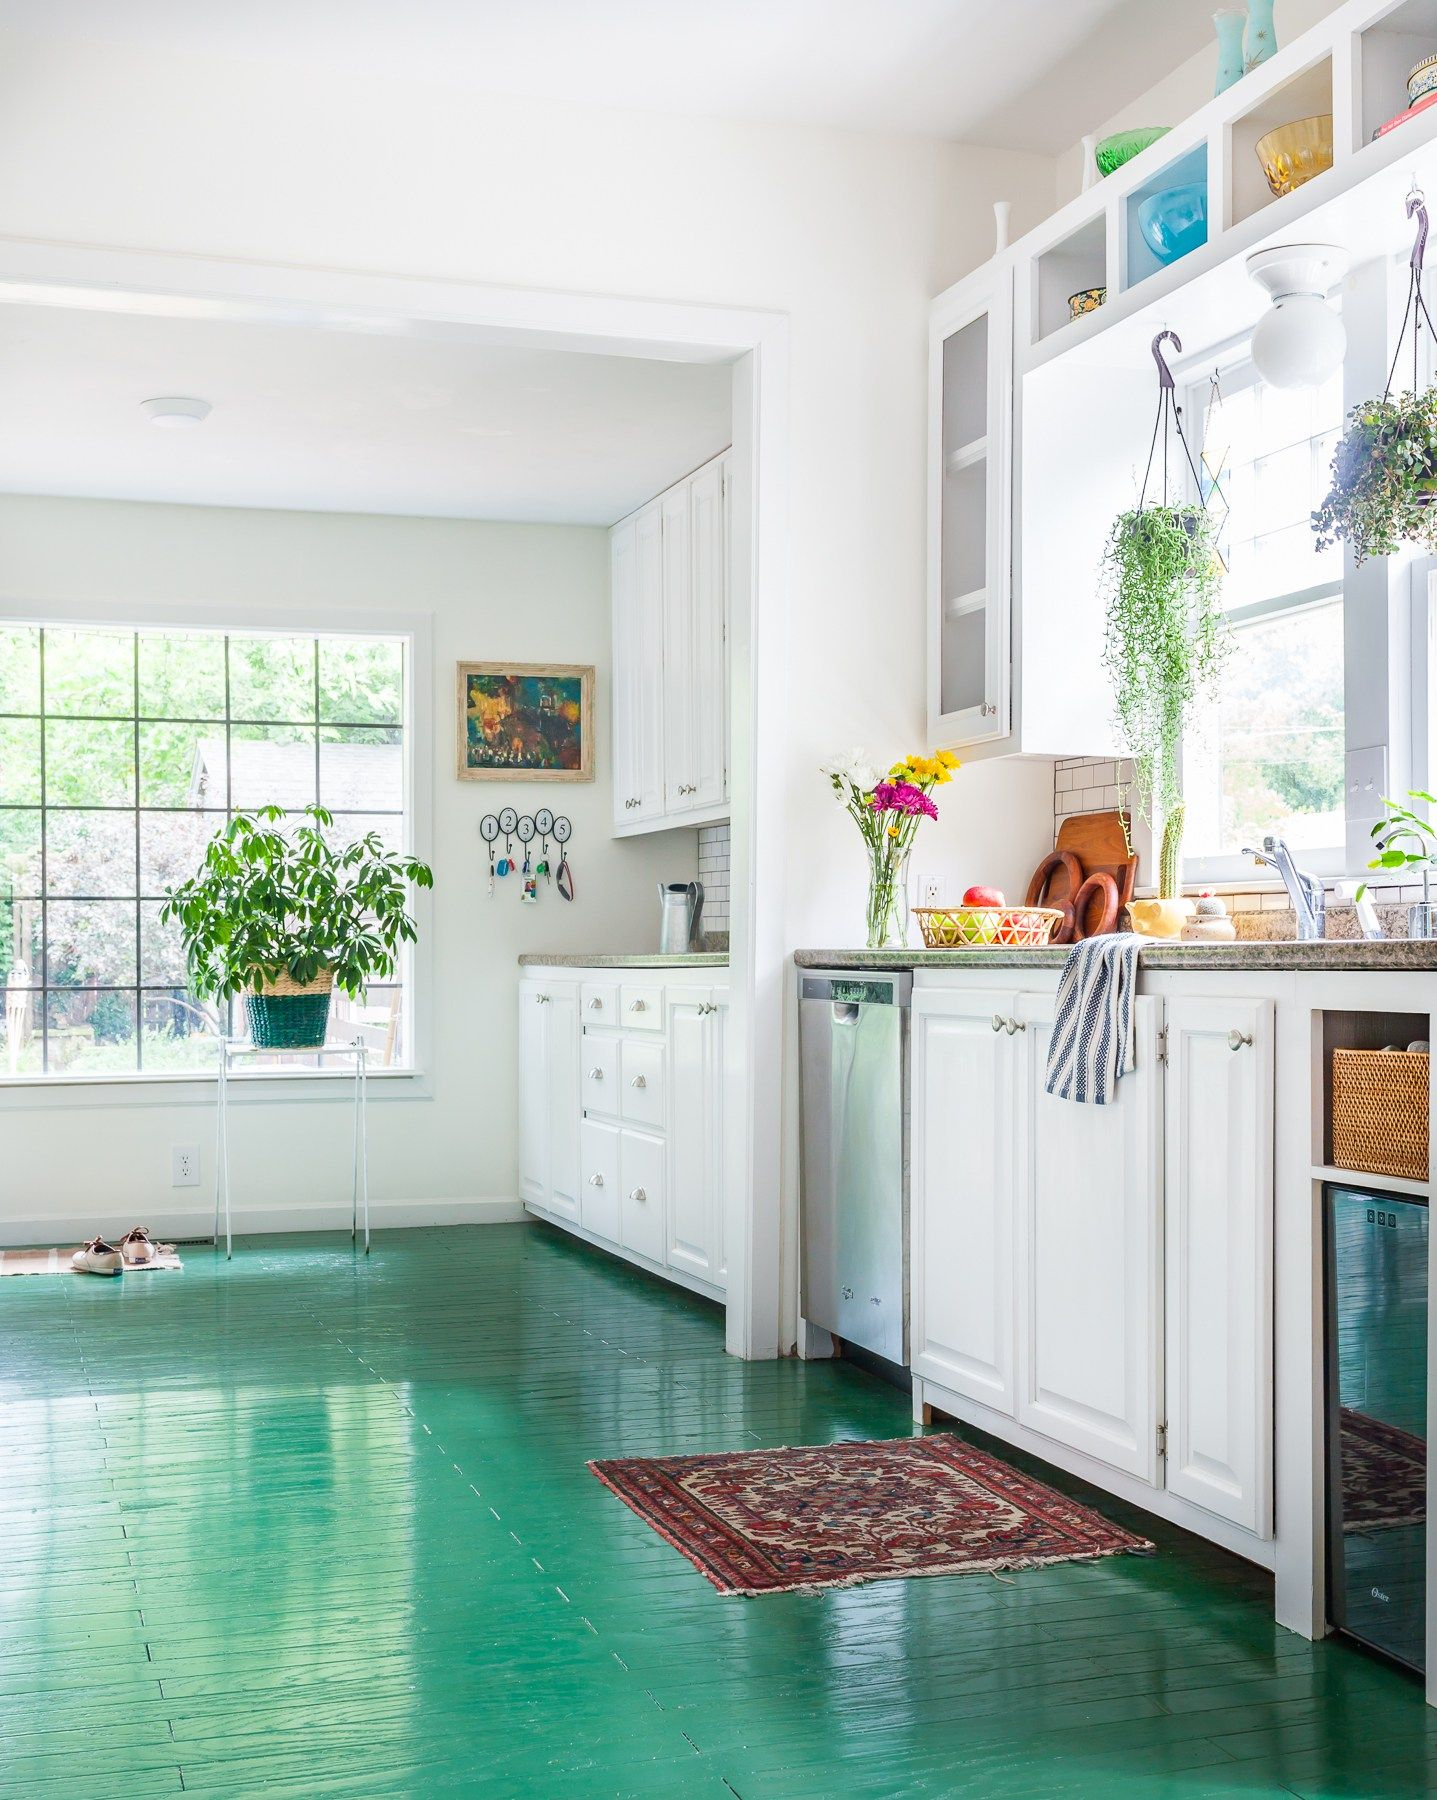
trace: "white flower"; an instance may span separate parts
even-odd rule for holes
[[[862,792],[869,790],[881,779],[881,772],[871,763],[865,750],[860,747],[834,756],[820,766],[820,772],[831,778],[835,778]]]

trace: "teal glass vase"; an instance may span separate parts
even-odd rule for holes
[[[1273,14],[1275,0],[1248,0],[1248,15],[1244,46],[1245,69],[1250,71],[1269,59],[1277,48]]]
[[[1244,38],[1248,22],[1247,10],[1234,7],[1223,7],[1213,14],[1213,22],[1217,38],[1218,54],[1215,94],[1222,94],[1245,74]]]

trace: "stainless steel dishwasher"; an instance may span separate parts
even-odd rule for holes
[[[808,1322],[904,1367],[908,1351],[907,1156],[908,1046],[912,976],[906,973],[800,970],[801,1144],[801,1309]]]

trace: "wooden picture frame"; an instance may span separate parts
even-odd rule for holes
[[[594,666],[495,662],[461,662],[456,665],[456,778],[474,781],[594,781]]]

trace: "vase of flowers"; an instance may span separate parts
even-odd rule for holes
[[[877,950],[891,944],[907,944],[907,865],[919,823],[924,817],[937,819],[938,809],[931,797],[932,788],[946,784],[960,763],[949,751],[939,751],[930,756],[912,756],[896,764],[884,775],[859,749],[825,763],[822,770],[863,837],[869,863],[866,948]]]

